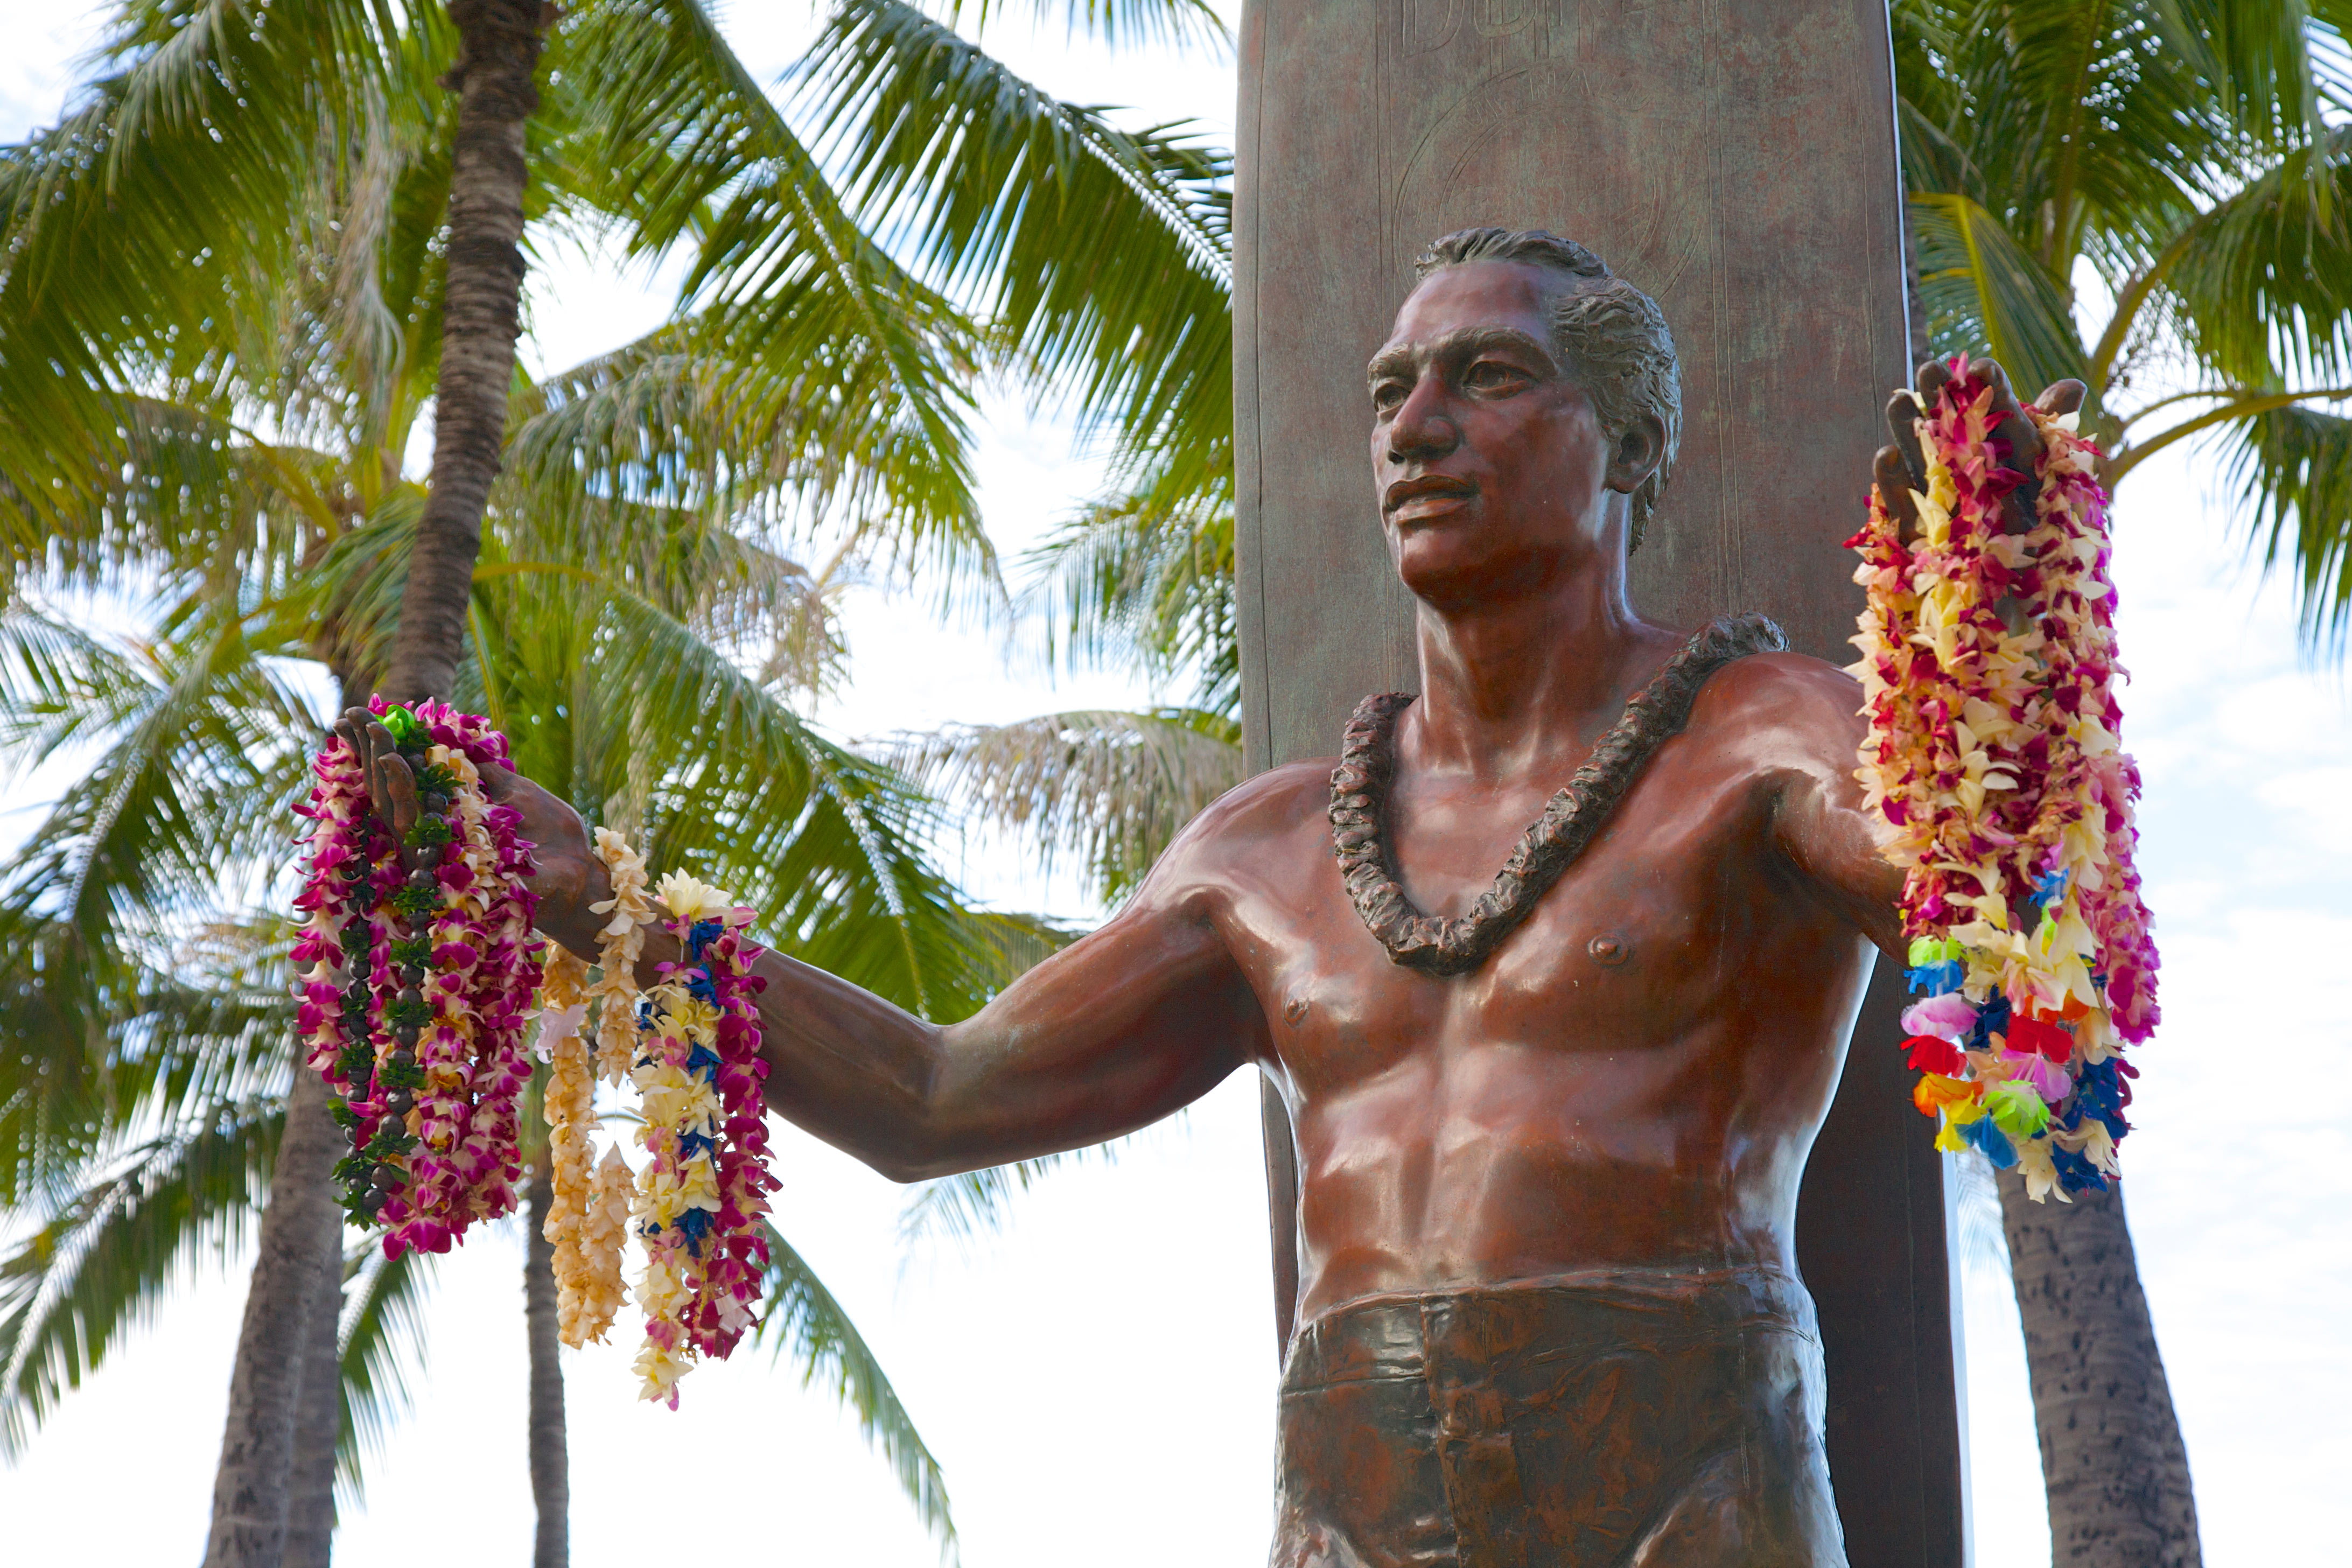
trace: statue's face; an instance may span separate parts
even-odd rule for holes
[[[1374,479],[1391,552],[1407,588],[1439,608],[1541,592],[1561,575],[1592,569],[1622,553],[1623,507],[1606,506],[1609,492],[1632,490],[1654,465],[1664,432],[1637,431],[1612,450],[1586,395],[1568,377],[1552,347],[1546,304],[1557,277],[1527,263],[1489,261],[1447,268],[1419,285],[1399,312],[1390,338],[1367,368],[1374,416],[1370,445]]]

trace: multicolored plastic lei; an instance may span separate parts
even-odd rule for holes
[[[384,1252],[445,1252],[476,1220],[496,1218],[515,1208],[519,1098],[530,1077],[523,1034],[539,979],[541,945],[530,931],[535,900],[524,885],[532,847],[517,835],[518,814],[484,797],[481,770],[509,766],[505,740],[480,719],[430,701],[412,710],[370,701],[415,774],[423,812],[403,846],[373,813],[360,758],[338,736],[313,763],[317,783],[298,813],[310,820],[309,877],[295,903],[305,922],[291,955],[298,971],[299,1027],[310,1061],[335,1090],[333,1112],[353,1146],[335,1173],[354,1219],[385,1225]]]
[[[635,1293],[646,1318],[644,1342],[635,1363],[644,1397],[677,1405],[678,1380],[701,1354],[725,1358],[752,1322],[771,1253],[761,1224],[777,1184],[764,1170],[767,1139],[760,1086],[766,1074],[753,996],[765,984],[749,971],[761,950],[740,935],[754,915],[725,894],[688,877],[671,873],[657,888],[667,928],[685,950],[685,962],[667,964],[641,1005],[641,1037],[631,1074],[644,1107],[640,1140],[651,1156],[637,1175],[632,1212],[648,1259]]]
[[[2033,526],[2012,534],[2002,499],[2023,479],[2001,465],[1989,377],[1963,358],[1917,430],[1928,476],[1911,541],[1874,494],[1868,524],[1851,540],[1868,601],[1855,638],[1871,729],[1857,777],[1893,833],[1886,855],[1907,870],[1903,903],[1913,1004],[1902,1016],[1918,1109],[1939,1121],[1938,1149],[1980,1149],[1997,1168],[2020,1167],[2032,1197],[2103,1191],[2114,1174],[2135,1072],[2121,1055],[2157,1026],[2156,952],[2134,863],[2138,771],[2120,747],[2106,495],[2095,478],[2098,450],[2074,432],[2074,418],[2026,410],[2043,439]]]

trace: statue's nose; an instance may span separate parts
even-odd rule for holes
[[[1403,461],[1427,458],[1450,453],[1460,445],[1462,434],[1431,378],[1416,387],[1396,414],[1389,428],[1389,450],[1391,460]]]

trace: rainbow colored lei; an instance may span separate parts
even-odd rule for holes
[[[294,905],[306,918],[290,956],[298,969],[299,1027],[310,1063],[334,1089],[333,1114],[351,1138],[352,1152],[335,1168],[346,1207],[360,1223],[383,1223],[385,1254],[446,1251],[475,1220],[496,1218],[515,1208],[519,1098],[530,1075],[523,1037],[539,976],[540,944],[530,930],[535,901],[524,884],[532,847],[517,835],[518,813],[486,800],[479,784],[481,769],[510,766],[505,740],[482,720],[429,701],[412,710],[371,700],[415,775],[424,812],[401,846],[372,811],[361,761],[343,740],[333,738],[313,763],[317,784],[296,813],[310,820],[309,877]]]
[[[1868,602],[1854,639],[1871,726],[1857,776],[1892,832],[1885,854],[1907,871],[1902,903],[1914,1004],[1902,1016],[1917,1108],[1938,1120],[1937,1149],[1980,1149],[1997,1168],[2019,1167],[2032,1198],[2105,1190],[2137,1074],[2121,1055],[2157,1026],[2156,952],[2134,863],[2138,771],[2120,747],[2106,495],[2095,478],[2098,449],[2074,433],[2074,418],[2027,409],[2044,443],[2033,527],[2010,533],[2002,499],[2023,479],[2000,463],[2006,444],[1993,436],[1991,382],[1960,357],[1935,405],[1916,425],[1928,478],[1912,542],[1874,493],[1868,524],[1852,539]]]

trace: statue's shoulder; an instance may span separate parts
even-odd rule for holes
[[[1840,667],[1810,656],[1790,652],[1769,652],[1741,658],[1718,669],[1701,689],[1691,712],[1689,730],[1727,739],[1737,736],[1768,737],[1836,757],[1841,766],[1849,766],[1866,725],[1861,714],[1864,692],[1859,682]]]
[[[1326,832],[1330,777],[1337,757],[1296,762],[1255,774],[1227,791],[1203,809],[1183,831],[1172,850],[1222,859],[1261,853],[1275,844],[1295,837],[1310,824],[1317,834]]]
[[[1154,868],[1151,881],[1162,898],[1175,898],[1198,893],[1222,898],[1239,886],[1256,883],[1269,875],[1281,881],[1304,865],[1329,859],[1328,810],[1330,774],[1337,759],[1295,763],[1251,776],[1217,797],[1184,826]]]
[[[1286,833],[1304,818],[1322,819],[1328,813],[1331,775],[1338,763],[1337,755],[1291,763],[1256,773],[1225,793],[1202,814],[1204,821],[1213,822],[1220,832],[1252,837]]]

